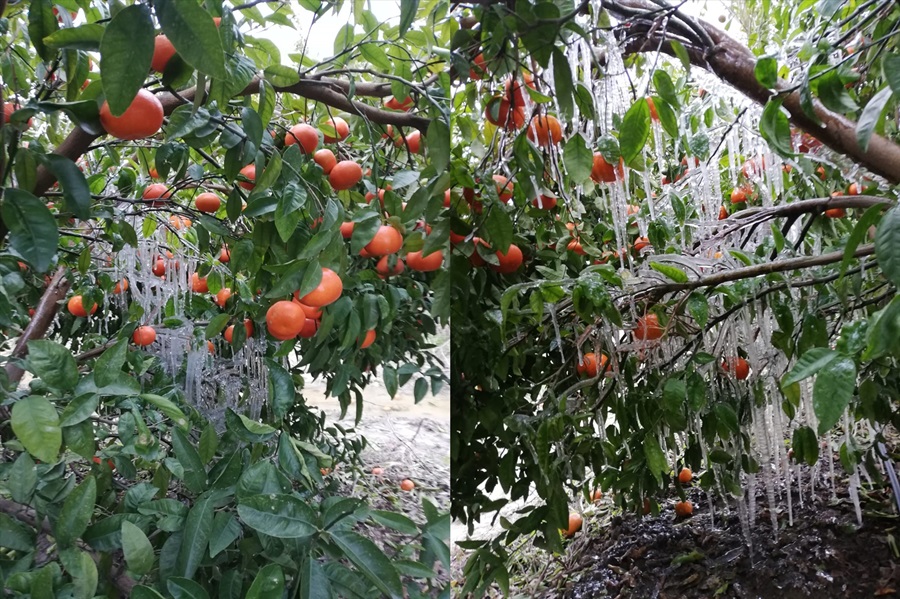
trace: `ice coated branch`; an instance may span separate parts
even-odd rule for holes
[[[758,83],[754,71],[757,59],[750,50],[719,29],[703,21],[691,20],[713,44],[685,45],[692,64],[708,70],[756,102],[765,105],[776,91],[782,94],[784,108],[788,111],[792,124],[816,138],[832,149],[849,157],[859,164],[895,183],[900,183],[900,146],[880,135],[873,133],[867,151],[860,148],[856,135],[856,122],[828,109],[816,99],[812,99],[813,111],[820,122],[807,115],[802,108],[799,91],[789,91],[790,85],[784,81],[779,81],[775,90],[771,90]],[[603,7],[626,22],[625,27],[629,35],[625,45],[626,53],[662,51],[675,57],[675,51],[668,39],[652,26],[652,17],[659,12],[661,4],[644,0],[603,0]],[[647,18],[634,20],[637,15],[646,15]]]

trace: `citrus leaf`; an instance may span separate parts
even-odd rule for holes
[[[875,130],[882,119],[888,102],[892,98],[893,92],[889,87],[885,86],[867,103],[857,123],[856,134],[859,145],[864,151],[868,150],[870,139]]]
[[[880,267],[884,275],[896,285],[900,285],[900,206],[893,206],[884,216],[877,229],[875,241],[876,256]]]
[[[4,200],[0,209],[3,221],[9,229],[9,247],[20,255],[39,273],[46,272],[56,257],[59,238],[59,233],[53,216],[45,204],[33,195],[20,189],[7,188],[4,193]]]
[[[409,29],[416,15],[418,8],[419,0],[400,0],[400,6],[401,12],[398,30],[398,37],[402,38]]]
[[[84,175],[74,162],[65,157],[54,154],[45,154],[39,158],[54,175],[62,188],[67,209],[73,213],[78,219],[86,220],[91,217],[91,192]]]
[[[622,157],[626,165],[631,166],[641,153],[650,134],[650,110],[645,98],[640,98],[625,114],[620,130],[619,143]]]
[[[824,366],[817,374],[813,389],[813,408],[818,420],[818,434],[821,435],[832,429],[840,419],[852,398],[856,382],[857,372],[855,364],[851,358],[839,355]]]
[[[848,236],[840,269],[840,275],[842,278],[851,262],[855,259],[854,255],[859,245],[868,233],[868,229],[878,221],[884,208],[884,204],[880,204],[871,207],[860,217],[849,237]]]
[[[207,550],[208,541],[212,531],[215,505],[224,495],[223,491],[217,490],[211,490],[201,495],[191,508],[185,520],[183,535],[175,566],[175,571],[187,578],[193,578]]]
[[[404,595],[403,587],[396,569],[384,553],[370,540],[352,531],[335,531],[331,533],[331,538],[349,560],[383,593],[393,599],[401,599]]]
[[[43,43],[45,47],[56,50],[68,49],[72,50],[93,51],[99,51],[101,41],[106,28],[97,23],[91,23],[78,26],[59,29],[43,38]]]
[[[181,59],[195,69],[218,79],[229,79],[229,74],[225,67],[225,55],[218,30],[209,13],[194,0],[156,0],[154,4],[157,17],[163,32],[172,43]]]
[[[446,123],[443,119],[437,118],[432,120],[427,130],[427,143],[428,157],[433,168],[438,172],[444,171],[448,166],[450,162],[450,130]],[[399,189],[396,185],[394,189]]]
[[[269,400],[272,406],[274,418],[281,419],[293,405],[296,399],[296,392],[294,383],[289,372],[276,362],[272,360],[266,360],[269,377]]]
[[[662,475],[667,472],[668,468],[665,455],[660,446],[657,438],[652,434],[648,434],[644,439],[643,444],[643,448],[649,469],[658,482],[662,483]]]
[[[651,262],[650,265],[651,269],[655,270],[666,276],[668,278],[678,283],[686,283],[688,280],[687,274],[683,270],[671,265],[658,262]]]
[[[900,54],[893,53],[887,56],[883,59],[882,66],[884,76],[893,92],[899,96],[900,96]]]
[[[59,25],[56,15],[53,14],[53,5],[51,0],[32,0],[28,12],[28,36],[32,43],[38,55],[46,62],[50,62],[54,55],[50,48],[44,41],[45,37],[50,36],[59,29]]]
[[[208,593],[201,585],[194,581],[187,578],[179,577],[171,577],[166,580],[166,586],[173,599],[209,599]]]
[[[107,26],[100,43],[100,67],[102,86],[112,116],[120,116],[127,110],[142,86],[147,73],[150,69],[154,50],[154,26],[148,6],[140,4],[127,6],[115,14]]]
[[[782,100],[773,98],[769,100],[765,107],[759,124],[760,132],[763,137],[769,144],[772,149],[782,156],[789,156],[793,154],[793,149],[791,140],[789,120],[782,109]]]
[[[817,88],[818,96],[823,105],[829,109],[842,114],[858,110],[858,106],[849,94],[846,89],[838,71],[832,71],[823,75],[819,78]]]
[[[148,573],[152,568],[154,561],[154,552],[153,547],[145,533],[138,526],[126,520],[122,522],[122,543],[124,555],[129,571],[135,574],[142,575]]]
[[[268,564],[259,570],[245,598],[246,599],[281,599],[284,592],[285,582],[283,570],[278,564]]]
[[[775,89],[777,82],[777,60],[773,57],[760,57],[757,62],[754,68],[754,73],[757,80],[760,84],[769,89]]]
[[[75,358],[67,347],[52,341],[40,339],[28,342],[28,368],[48,386],[65,391],[73,390],[78,382],[79,375]]]
[[[241,501],[238,507],[238,515],[245,524],[262,533],[277,538],[300,538],[310,536],[316,532],[315,515],[308,505],[292,495],[277,494],[254,495]]]
[[[593,155],[584,139],[580,133],[576,133],[566,141],[563,150],[564,163],[568,174],[574,183],[579,184],[586,182],[590,177],[593,164]]]
[[[89,475],[71,492],[64,502],[58,518],[55,523],[54,530],[56,540],[60,547],[67,547],[71,545],[85,532],[92,517],[97,495],[97,488],[96,481],[93,476]]]
[[[184,482],[186,487],[191,491],[198,494],[205,490],[207,483],[207,475],[198,451],[179,427],[173,430],[172,440],[172,444],[176,457],[178,461],[184,469]]]
[[[807,351],[799,358],[790,372],[786,374],[781,383],[781,387],[785,388],[793,384],[812,376],[840,355],[835,352],[827,348],[817,347]]]
[[[95,381],[98,387],[104,387],[117,381],[122,374],[122,370],[127,356],[127,351],[128,339],[120,339],[116,344],[106,349],[100,357],[95,361],[93,371]],[[74,424],[77,422],[64,422],[64,425],[70,424]]]

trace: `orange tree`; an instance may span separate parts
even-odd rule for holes
[[[3,443],[0,473],[0,581],[16,596],[192,596],[412,597],[436,593],[435,564],[448,565],[449,516],[423,495],[420,517],[374,510],[358,497],[341,496],[331,471],[341,463],[349,476],[365,443],[330,423],[303,399],[304,375],[326,380],[327,394],[362,417],[364,389],[379,369],[390,395],[413,377],[416,400],[444,384],[443,366],[429,351],[430,336],[450,315],[443,258],[449,225],[444,204],[449,182],[448,78],[440,55],[451,34],[442,4],[402,0],[399,19],[384,21],[356,2],[351,21],[324,36],[318,21],[338,11],[334,3],[304,0],[299,7],[168,0],[134,4],[36,0],[3,6],[2,97],[0,316],[4,362],[0,424]],[[292,27],[300,16],[312,22],[306,41],[284,66],[279,48],[256,30],[271,24]],[[391,527],[404,542],[379,546],[358,531],[372,525]]]
[[[699,474],[699,486],[749,524],[755,512],[754,482],[774,499],[774,479],[803,476],[797,465],[840,456],[853,496],[862,464],[876,481],[884,481],[882,429],[898,422],[897,349],[900,213],[892,207],[900,170],[896,121],[899,10],[890,2],[739,2],[731,7],[749,35],[749,48],[719,29],[659,0],[562,3],[531,1],[461,3],[451,68],[457,81],[452,196],[452,515],[471,526],[486,517],[501,518],[503,532],[495,538],[461,543],[470,553],[463,592],[479,596],[492,581],[509,590],[508,547],[526,534],[542,547],[558,550],[573,502],[602,488],[620,509],[646,513],[669,509],[666,497],[686,498],[684,466]],[[686,503],[675,514],[691,513]]]

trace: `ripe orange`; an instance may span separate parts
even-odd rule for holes
[[[567,245],[567,250],[568,250],[580,255],[587,255],[581,243],[576,239],[572,239]]]
[[[133,334],[133,342],[137,345],[143,347],[150,345],[156,340],[156,331],[152,326],[148,326],[141,326],[136,329]]]
[[[298,337],[305,338],[310,338],[315,336],[321,322],[317,319],[311,318],[306,318],[303,327],[299,333],[298,332]]]
[[[209,213],[213,213],[217,212],[221,205],[221,200],[215,193],[206,192],[198,195],[195,200],[195,205],[198,211]]]
[[[421,148],[420,131],[416,130],[406,135],[406,145],[410,153],[416,154],[420,153]]]
[[[728,213],[726,208],[724,205],[720,207],[718,218],[720,220],[724,220],[728,218]]]
[[[862,191],[861,187],[856,183],[851,183],[847,191],[847,195],[859,195],[863,192]]]
[[[407,111],[411,109],[414,104],[414,100],[411,97],[407,96],[402,102],[397,100],[395,97],[391,96],[385,102],[385,107],[389,109]]]
[[[664,335],[664,330],[660,325],[657,315],[652,313],[638,319],[634,334],[635,338],[639,340],[655,340],[660,338]]]
[[[164,112],[161,102],[150,92],[145,89],[141,89],[125,112],[119,116],[112,116],[107,102],[104,102],[100,110],[99,117],[103,128],[111,135],[119,139],[128,140],[135,140],[151,136],[158,132],[162,125],[164,116]]]
[[[305,123],[301,123],[290,128],[285,137],[284,143],[285,147],[296,144],[298,144],[305,154],[312,154],[315,152],[319,142],[318,131],[313,127]]]
[[[752,188],[746,185],[745,185],[732,189],[730,197],[732,203],[735,204],[746,202],[752,193]]]
[[[376,331],[373,329],[367,331],[360,345],[360,349],[365,349],[372,345],[376,338]]]
[[[591,179],[596,183],[602,182],[611,183],[616,181],[620,177],[624,176],[624,168],[622,159],[620,158],[618,166],[615,167],[607,162],[600,152],[594,152],[593,164],[591,174]]]
[[[363,175],[362,168],[357,162],[346,160],[337,163],[331,170],[329,174],[329,181],[334,189],[337,191],[350,189],[354,186],[362,179]]]
[[[313,157],[315,162],[321,167],[326,174],[330,174],[332,170],[337,163],[337,159],[332,151],[328,149],[323,149],[316,151]]]
[[[497,174],[499,175],[493,175],[493,179],[497,190],[498,197],[500,201],[507,202],[513,198],[513,182],[505,176]]]
[[[591,495],[591,499],[593,503],[595,503],[599,502],[602,498],[602,491],[599,489],[594,489]]]
[[[532,200],[533,206],[538,209],[549,210],[554,209],[557,205],[557,198],[543,194],[541,196]]]
[[[224,245],[220,252],[218,259],[221,263],[226,263],[230,262],[230,252]]]
[[[693,479],[693,473],[689,468],[685,467],[679,472],[678,479],[680,483],[685,485],[691,483]]]
[[[599,370],[606,371],[607,367],[608,357],[604,354],[600,354],[599,369],[596,355],[592,352],[588,352],[583,355],[583,360],[576,365],[576,370],[579,375],[591,378],[596,377]]]
[[[253,322],[249,319],[245,319],[244,324],[245,329],[247,338],[252,337],[254,330]],[[232,343],[233,335],[234,325],[230,325],[224,332],[224,337],[228,343]]]
[[[424,272],[430,272],[438,270],[443,263],[443,252],[439,250],[423,257],[422,251],[411,252],[407,254],[406,261],[407,265],[413,270]]]
[[[504,127],[509,130],[513,130],[521,128],[525,124],[526,118],[524,106],[516,106],[510,111],[511,106],[509,100],[496,95],[485,105],[485,119],[489,122],[498,127]]]
[[[645,515],[650,514],[651,510],[651,504],[649,499],[645,498],[644,499],[642,505],[642,513]]]
[[[249,164],[240,170],[238,173],[250,181],[238,181],[238,185],[243,188],[248,190],[252,190],[255,186],[255,164]]]
[[[267,329],[274,338],[281,340],[286,340],[297,336],[304,327],[306,320],[306,316],[300,306],[295,302],[282,300],[277,302],[270,307],[266,314]]]
[[[88,313],[83,305],[82,299],[83,299],[81,295],[75,295],[70,298],[67,304],[68,311],[73,315],[77,317],[87,317]],[[98,308],[96,303],[91,306],[90,314],[94,314]]]
[[[412,491],[412,490],[415,486],[414,482],[408,479],[404,479],[400,484],[400,488],[404,491]]]
[[[153,274],[159,277],[165,277],[166,271],[166,267],[165,260],[161,258],[157,258],[154,263],[151,270]]]
[[[675,506],[675,511],[676,517],[684,517],[691,516],[693,512],[693,507],[691,501],[678,501]]]
[[[652,121],[659,121],[658,115],[653,99],[649,96],[646,100],[649,108],[650,116]]]
[[[176,54],[176,50],[170,40],[164,35],[157,35],[154,40],[154,50],[151,65],[151,70],[162,73],[167,65],[170,59]]]
[[[212,355],[216,354],[215,353],[215,347],[212,341],[207,341],[207,346],[208,352]]]
[[[371,470],[371,474],[376,475],[376,476],[381,475],[384,473],[384,469],[380,467],[375,467]]]
[[[355,223],[349,221],[341,224],[340,229],[343,239],[351,239],[352,235],[355,225]]]
[[[193,222],[187,217],[182,216],[178,215],[172,215],[169,219],[170,223],[174,229],[178,230],[190,228]]]
[[[333,130],[334,130],[337,137],[332,137],[329,135],[323,133],[325,143],[333,143],[345,140],[349,135],[349,125],[345,120],[339,117],[335,117],[328,120],[325,124]]]
[[[147,186],[142,193],[142,198],[151,202],[151,205],[155,207],[160,207],[165,205],[170,200],[172,193],[165,184],[159,183],[155,183]]]
[[[500,273],[507,274],[515,272],[522,265],[523,259],[522,251],[515,244],[511,244],[505,253],[500,251],[496,253],[499,260],[499,266],[491,266],[493,270]]]
[[[750,370],[749,362],[741,357],[731,357],[722,361],[722,367],[725,372],[729,372],[733,371],[736,379],[740,380],[744,380],[748,378]]]
[[[373,239],[364,248],[370,255],[374,257],[392,254],[400,250],[403,244],[403,238],[399,231],[390,225],[382,225],[376,233]]]
[[[198,273],[194,272],[191,276],[191,288],[193,292],[198,293],[206,293],[209,291],[206,277],[200,277]]]
[[[576,512],[572,512],[569,514],[568,529],[562,533],[565,538],[571,538],[579,531],[580,531],[583,525],[583,517]]]
[[[228,288],[222,288],[216,293],[214,301],[219,307],[224,308],[227,302],[232,295],[232,291]]]
[[[531,141],[535,142],[542,147],[547,147],[553,144],[558,144],[562,139],[562,131],[560,122],[555,116],[549,115],[539,115],[532,121],[527,130],[527,136]]]
[[[322,307],[331,304],[339,298],[343,289],[343,284],[341,279],[337,273],[330,269],[322,267],[322,278],[320,284],[311,292],[299,299],[299,302],[308,306],[317,307]]]
[[[484,73],[486,73],[486,62],[484,58],[483,53],[479,53],[473,60],[473,65],[470,69],[469,77],[473,80],[481,80]]]
[[[401,274],[405,270],[405,266],[403,260],[398,258],[395,265],[392,270],[389,266],[389,260],[390,256],[386,255],[380,259],[376,265],[376,272],[378,273],[379,277],[383,279],[390,276]]]
[[[307,305],[300,302],[298,298],[298,292],[294,292],[294,301],[300,305],[304,312],[307,318],[312,319],[320,319],[323,313],[320,308]]]
[[[842,208],[833,208],[825,211],[824,213],[826,217],[831,218],[842,218],[846,216],[846,210]]]
[[[119,294],[123,292],[128,290],[129,286],[129,282],[128,282],[127,278],[123,278],[121,281],[117,282],[113,290],[113,294]]]
[[[633,246],[635,251],[639,251],[643,249],[651,246],[648,237],[638,237],[635,241]]]

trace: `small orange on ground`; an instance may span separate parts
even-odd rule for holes
[[[70,298],[67,304],[68,311],[75,316],[80,317],[87,317],[88,313],[83,305],[83,299],[81,295],[75,295]],[[91,307],[90,313],[93,314],[97,311],[98,307],[96,303]]]
[[[332,151],[328,149],[322,149],[315,152],[313,159],[323,170],[325,174],[329,174],[337,163],[337,159]]]
[[[323,131],[324,143],[333,143],[345,140],[349,135],[349,126],[345,120],[339,117],[335,117],[330,119],[325,123],[328,128],[335,131],[336,137],[332,137]]]
[[[308,306],[317,307],[322,307],[331,304],[339,298],[343,289],[343,284],[341,279],[337,273],[330,269],[322,267],[322,278],[318,286],[311,292],[299,299],[299,302]]]
[[[359,183],[363,176],[362,168],[358,163],[348,160],[344,160],[336,164],[331,170],[329,174],[329,182],[336,191],[347,190]]]
[[[497,250],[496,254],[500,264],[496,266],[491,265],[491,268],[497,272],[505,274],[509,274],[517,271],[523,262],[523,254],[520,248],[514,244],[510,244],[505,253]]]
[[[240,170],[238,173],[250,181],[238,181],[238,185],[243,188],[249,190],[254,189],[255,185],[255,174],[256,176],[255,164],[249,164]]]
[[[691,516],[693,512],[693,507],[691,501],[678,501],[675,506],[675,511],[676,517],[681,518]]]
[[[400,488],[404,491],[411,491],[413,490],[415,486],[414,482],[409,479],[404,479],[400,484]]]
[[[375,467],[371,470],[371,474],[376,475],[376,476],[381,475],[384,473],[384,469],[380,467]]]
[[[398,258],[393,268],[389,267],[389,256],[382,256],[376,265],[376,272],[378,273],[379,277],[383,279],[387,277],[401,274],[405,270],[405,266],[403,260]]]
[[[232,291],[228,288],[221,288],[216,294],[214,301],[220,307],[224,308],[228,300],[232,295]]]
[[[198,211],[209,213],[213,213],[217,212],[221,205],[221,200],[215,193],[206,192],[198,195],[195,199],[195,205]]]
[[[679,472],[678,478],[679,482],[686,485],[691,483],[693,479],[693,473],[689,468],[685,467]]]
[[[297,336],[303,328],[306,320],[306,316],[299,304],[295,302],[282,300],[275,303],[269,308],[266,314],[266,320],[268,332],[275,338],[281,340],[286,340]]]
[[[652,313],[640,318],[639,317],[634,333],[635,338],[639,340],[655,340],[663,337],[664,331],[660,325],[657,315]]]
[[[127,278],[123,278],[121,281],[117,282],[113,290],[113,294],[119,294],[123,292],[128,290],[129,286],[129,282],[128,282]]]
[[[137,328],[134,332],[133,336],[133,340],[136,345],[143,347],[150,345],[156,340],[156,330],[151,326],[146,325]]]
[[[372,256],[384,256],[395,253],[400,250],[403,244],[403,238],[399,231],[390,225],[382,225],[376,233],[372,240],[365,246],[365,250]]]
[[[313,127],[305,123],[300,123],[290,128],[286,134],[284,142],[285,147],[296,144],[298,144],[305,154],[312,154],[316,151],[319,141],[318,131]]]
[[[367,331],[360,345],[360,349],[365,349],[371,346],[374,342],[377,336],[376,331],[373,329]]]
[[[722,361],[722,367],[725,372],[729,372],[734,371],[735,378],[739,380],[744,380],[748,378],[750,370],[750,366],[746,359],[739,357],[732,357]]]
[[[412,270],[423,272],[432,272],[438,270],[443,263],[443,252],[439,250],[423,257],[422,251],[410,252],[407,254],[406,263]]]
[[[164,117],[164,111],[161,103],[155,95],[145,89],[141,89],[125,112],[119,116],[113,116],[106,101],[100,109],[99,117],[103,128],[111,135],[119,139],[128,140],[134,140],[149,137],[158,132],[162,125]]]
[[[154,40],[154,50],[151,65],[152,70],[158,72],[162,73],[170,60],[176,54],[176,50],[170,40],[164,35],[157,35]]]
[[[191,288],[193,292],[198,293],[206,293],[209,291],[206,277],[200,277],[198,273],[194,272],[191,276]]]
[[[581,530],[583,523],[583,517],[576,512],[570,512],[568,522],[568,529],[562,533],[565,538],[572,538],[577,532]]]

